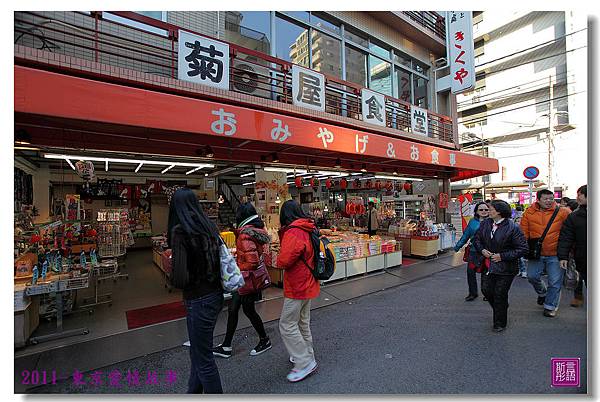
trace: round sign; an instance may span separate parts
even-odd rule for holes
[[[524,177],[530,180],[535,179],[539,174],[539,170],[537,167],[533,166],[530,166],[526,168],[525,169],[523,172]]]

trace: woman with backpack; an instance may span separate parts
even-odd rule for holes
[[[235,232],[236,237],[237,263],[241,271],[253,271],[258,268],[262,257],[269,250],[270,237],[265,228],[264,223],[258,215],[255,208],[249,201],[239,206],[236,215],[237,228]],[[232,356],[232,341],[238,322],[239,311],[241,307],[259,336],[259,343],[250,353],[251,357],[258,355],[272,348],[270,340],[265,331],[264,325],[255,308],[255,303],[263,298],[259,290],[258,292],[241,295],[237,292],[233,292],[231,301],[228,310],[227,332],[223,343],[217,346],[212,352],[217,356],[227,358]],[[251,285],[251,282],[246,284]]]
[[[219,232],[216,226],[204,213],[195,194],[189,189],[183,188],[176,191],[171,200],[168,225],[168,243],[172,250],[172,284],[177,288],[183,289],[183,297],[187,313],[187,326],[190,344],[191,370],[187,393],[223,393],[219,372],[212,352],[214,330],[219,313],[223,306],[223,291],[220,274],[220,257],[219,250],[221,242]]]
[[[318,297],[320,290],[319,284],[313,275],[315,253],[312,245],[310,233],[316,229],[314,221],[307,216],[296,201],[288,200],[282,206],[280,213],[281,228],[279,234],[281,251],[277,259],[277,267],[284,270],[284,302],[279,324],[281,336],[290,356],[290,361],[294,363],[294,367],[286,378],[291,382],[301,381],[317,369],[317,364],[314,354],[312,337],[310,327],[310,315],[311,299]]]
[[[528,254],[528,244],[520,227],[511,220],[511,206],[503,200],[492,200],[489,207],[489,218],[483,221],[472,243],[477,253],[478,262],[483,261],[488,268],[487,272],[482,275],[482,290],[493,310],[493,332],[501,332],[507,328],[508,294],[513,281],[518,271],[518,259]]]

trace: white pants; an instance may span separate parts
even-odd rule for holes
[[[314,354],[312,337],[310,329],[310,311],[311,299],[304,300],[284,298],[284,302],[279,323],[279,328],[281,336],[290,356],[294,358],[295,364],[294,369],[302,369],[309,365],[315,359]]]

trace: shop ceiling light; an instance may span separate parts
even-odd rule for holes
[[[242,178],[247,177],[255,174],[255,172],[250,172],[248,173],[246,173],[239,176]]]
[[[140,170],[143,165],[143,163],[140,163],[135,170],[135,174],[136,173]]]
[[[66,158],[65,159],[73,170],[76,170],[75,166],[72,163],[70,159]]]
[[[327,175],[343,177],[348,176],[348,174],[346,173],[331,171],[327,171],[319,170],[317,173],[321,175]]]
[[[288,168],[270,167],[265,167],[263,171],[274,172],[294,173],[298,174],[307,173],[307,171],[302,169],[296,169],[296,170]]]
[[[363,164],[361,170],[362,173],[367,172],[366,165],[367,164]]]
[[[214,168],[214,165],[210,164],[194,163],[167,161],[151,160],[129,159],[102,157],[97,157],[73,155],[51,154],[44,154],[44,158],[49,159],[63,159],[65,160],[70,159],[90,161],[108,162],[119,163],[142,164],[164,166],[175,166],[201,168]]]
[[[279,162],[279,158],[277,153],[273,153],[272,156],[272,161],[273,163],[277,163]]]
[[[401,177],[393,176],[379,175],[375,175],[374,178],[378,179],[397,180],[402,180],[419,181],[423,181],[423,179],[417,178],[413,178]]]
[[[250,182],[248,183],[244,183],[241,185],[246,186],[247,186],[255,184],[257,182]]]
[[[161,173],[162,174],[166,173],[166,172],[175,167],[175,165],[172,165],[164,169]]]
[[[105,171],[108,171],[109,167],[109,162],[107,159],[105,162]]]
[[[185,173],[187,175],[191,174],[203,168],[201,167],[197,167]],[[206,176],[209,174],[207,173],[204,175]]]

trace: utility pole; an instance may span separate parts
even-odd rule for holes
[[[549,81],[549,107],[548,116],[549,120],[548,133],[548,179],[548,189],[554,193],[553,173],[554,155],[554,136],[553,123],[554,119],[553,104],[553,78],[550,74]]]

